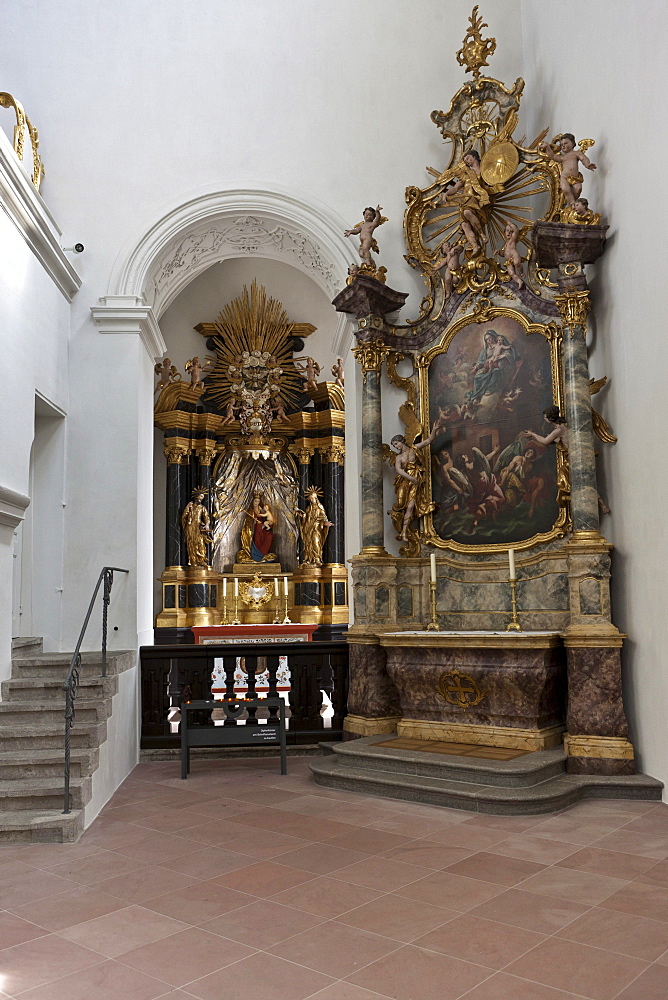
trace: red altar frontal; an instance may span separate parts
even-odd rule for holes
[[[290,624],[251,624],[208,626],[192,626],[191,630],[195,638],[195,644],[202,645],[236,644],[241,642],[256,644],[307,642],[312,640],[313,634],[317,628],[317,624]]]

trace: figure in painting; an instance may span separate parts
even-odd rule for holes
[[[472,405],[479,404],[483,397],[506,388],[513,374],[516,362],[516,355],[514,349],[506,337],[489,328],[484,335],[482,349],[476,362],[470,371],[473,376],[473,387],[467,394],[467,400]]]
[[[480,174],[480,156],[474,148],[466,152],[456,172],[458,178],[455,183],[443,196],[441,204],[449,204],[454,200],[458,204],[461,228],[474,255],[480,253],[485,240],[484,230],[491,202],[490,197]]]
[[[319,499],[321,492],[315,487],[311,487],[304,492],[308,502],[307,511],[297,509],[296,513],[301,525],[301,533],[303,545],[303,556],[301,565],[314,566],[321,566],[323,562],[323,550],[330,528],[334,525],[328,518],[325,510]]]
[[[536,448],[527,447],[526,450],[512,457],[501,473],[500,482],[506,502],[512,507],[516,507],[525,499],[529,504],[528,518],[532,518],[538,501],[544,499],[545,489],[545,482],[542,477],[532,475],[537,457]]]
[[[440,270],[444,268],[443,281],[446,298],[451,297],[453,290],[453,283],[454,277],[453,272],[460,266],[460,257],[464,248],[460,243],[453,246],[448,242],[443,245],[442,250],[444,255],[442,260],[435,266],[435,270]]]
[[[375,209],[368,207],[363,210],[363,222],[351,229],[344,231],[344,236],[359,235],[360,239],[359,256],[369,269],[375,270],[375,265],[371,257],[371,250],[375,253],[379,252],[378,246],[373,235],[376,228],[384,221],[381,215],[382,207],[378,204]]]
[[[393,521],[396,525],[401,518],[399,536],[402,541],[408,542],[408,531],[412,520],[424,516],[434,510],[436,505],[425,495],[424,468],[418,452],[432,443],[440,427],[440,421],[436,420],[428,437],[416,444],[409,445],[403,435],[396,435],[391,439],[390,446],[396,455],[394,462],[396,474],[394,482],[396,500],[392,509]]]
[[[498,447],[488,454],[484,454],[479,448],[472,447],[470,453],[464,452],[455,460],[455,470],[460,473],[460,477],[453,477],[453,483],[465,481],[467,485],[459,488],[465,505],[473,518],[468,528],[468,533],[473,535],[480,521],[489,517],[494,517],[505,501],[504,494],[490,464],[499,451]]]
[[[522,258],[517,248],[517,244],[520,234],[517,226],[512,222],[508,222],[505,227],[505,240],[503,248],[496,253],[505,258],[506,264],[506,269],[511,279],[519,289],[525,284],[522,276]]]
[[[194,489],[192,495],[192,499],[183,510],[181,519],[182,527],[186,543],[189,566],[209,567],[206,545],[211,539],[209,512],[202,502],[205,496],[205,491],[201,489]]]
[[[237,556],[238,562],[264,562],[276,560],[276,555],[271,552],[274,535],[273,529],[274,519],[271,506],[260,493],[256,492],[253,497],[251,509],[247,512],[241,531],[241,548]]]
[[[583,176],[580,170],[580,163],[589,170],[595,170],[596,166],[586,155],[585,149],[593,144],[593,140],[583,140],[580,144],[581,149],[576,149],[575,136],[571,133],[563,133],[559,140],[560,153],[554,153],[549,143],[544,142],[540,143],[539,148],[551,160],[561,165],[560,186],[566,202],[570,206],[580,197],[583,183]]]

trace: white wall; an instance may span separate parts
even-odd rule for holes
[[[601,481],[613,514],[602,522],[602,532],[615,546],[613,561],[613,614],[616,625],[630,635],[623,653],[627,709],[642,769],[668,783],[668,729],[664,713],[668,698],[668,665],[666,654],[665,568],[668,555],[664,499],[668,494],[668,465],[661,459],[662,409],[668,394],[668,366],[663,355],[665,320],[662,296],[667,245],[664,165],[668,157],[668,134],[656,117],[668,80],[665,47],[668,36],[668,6],[661,0],[628,3],[624,0],[563,0],[559,3],[522,2],[526,81],[525,102],[530,111],[530,135],[549,124],[554,132],[571,130],[577,138],[590,137],[598,140],[588,155],[598,165],[595,172],[586,171],[584,194],[610,225],[605,256],[588,271],[592,297],[590,369],[592,376],[608,375],[610,383],[594,400],[620,439],[614,447],[600,445]]]

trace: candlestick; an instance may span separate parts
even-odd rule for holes
[[[238,597],[239,589],[239,584],[238,577],[235,577],[234,582],[234,593],[236,599]]]
[[[282,624],[290,624],[291,620],[288,615],[288,592],[287,577],[284,577],[284,595],[285,615]]]
[[[287,599],[289,593],[288,586],[288,580],[287,576],[283,576],[284,588],[284,595]]]
[[[436,572],[436,558],[435,553],[430,553],[430,566],[431,582],[435,584],[437,579]]]
[[[234,594],[235,610],[234,619],[232,623],[233,625],[237,625],[241,624],[240,620],[238,616],[238,606],[239,584],[238,577],[234,577]]]
[[[274,576],[274,592],[276,597],[280,596],[279,595],[279,585],[278,578]]]
[[[222,625],[228,625],[227,612],[227,598],[226,589],[227,588],[223,587],[223,616]]]
[[[515,580],[516,578],[515,560],[514,549],[509,547],[508,551],[509,571],[509,575],[511,580]]]
[[[227,598],[227,578],[223,578],[222,582],[223,588],[223,598]]]
[[[511,590],[512,614],[512,618],[506,627],[506,631],[522,631],[518,616],[517,605],[517,580],[512,576],[509,581]]]
[[[439,631],[440,629],[437,616],[436,599],[437,582],[433,579],[430,583],[430,615],[431,619],[426,629],[431,631],[435,630]]]

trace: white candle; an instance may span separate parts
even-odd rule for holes
[[[513,548],[509,548],[508,551],[509,573],[511,580],[515,580],[516,576],[514,550]]]
[[[227,579],[223,577],[222,585],[223,583],[223,597],[226,598],[227,594]]]
[[[275,597],[279,597],[279,583],[278,578],[274,577],[274,585]]]
[[[234,582],[234,593],[235,597],[238,597],[239,587],[239,582],[237,577],[235,577]]]
[[[289,592],[288,589],[288,579],[285,575],[283,579],[284,583],[284,593],[285,597],[287,597]]]
[[[437,580],[436,571],[436,560],[435,553],[431,553],[430,556],[431,580],[434,584]]]

